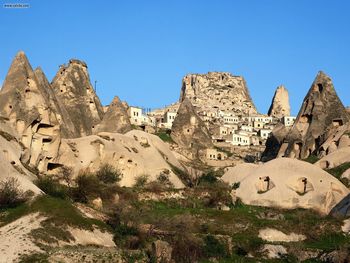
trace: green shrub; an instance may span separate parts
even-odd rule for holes
[[[198,185],[199,183],[199,185],[208,184],[215,184],[218,180],[214,173],[215,172],[210,172],[206,174],[201,176],[199,179]]]
[[[172,143],[174,143],[173,139],[171,138],[170,133],[169,131],[161,131],[155,134],[156,135],[165,142]]]
[[[0,182],[0,208],[10,208],[15,207],[25,202],[28,198],[24,192],[20,189],[20,185],[17,179],[11,177]]]
[[[203,249],[206,256],[206,257],[211,258],[211,257],[218,258],[222,258],[227,256],[227,252],[225,246],[221,243],[215,237],[211,235],[207,235],[204,239],[204,249]]]
[[[118,182],[121,180],[122,176],[121,172],[118,169],[111,165],[107,163],[105,164],[103,164],[96,173],[97,178],[101,181],[106,184],[113,184]]]
[[[64,199],[68,198],[68,188],[62,185],[56,180],[51,176],[43,176],[39,177],[35,182],[35,183],[42,191],[51,196],[59,198]]]
[[[149,175],[143,174],[144,175],[137,176],[135,179],[134,187],[137,188],[144,188],[146,185],[148,181]]]
[[[98,198],[101,193],[101,185],[99,179],[93,174],[88,170],[85,170],[80,172],[76,179],[75,178],[76,186],[72,192],[74,200],[79,202],[86,203],[91,199]]]

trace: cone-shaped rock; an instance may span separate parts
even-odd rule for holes
[[[257,113],[256,109],[250,95],[244,78],[240,76],[233,76],[232,74],[225,72],[210,72],[207,74],[191,74],[187,75],[183,78],[180,99],[180,103],[187,97],[195,107],[200,111],[215,107],[221,110],[226,111],[234,112],[237,114],[253,114]]]
[[[199,151],[213,146],[212,143],[211,137],[207,128],[204,123],[197,114],[194,108],[189,99],[184,99],[180,106],[175,119],[172,126],[171,134],[171,138],[181,147],[185,149],[189,149],[192,153],[192,157],[198,157]]]
[[[64,138],[73,138],[78,136],[78,134],[72,121],[65,107],[61,101],[57,99],[53,90],[44,73],[40,67],[39,67],[34,70],[34,72],[38,81],[42,87],[43,87],[46,92],[45,93],[46,100],[49,104],[50,108],[54,110],[56,115],[56,117],[60,125],[61,135]]]
[[[90,82],[87,66],[84,62],[77,60],[70,60],[68,66],[61,66],[52,83],[53,88],[57,98],[64,104],[75,126],[75,128],[80,136],[85,136],[93,133],[96,125],[100,122],[103,116],[103,108]]]
[[[311,154],[317,152],[322,143],[326,141],[331,131],[349,122],[349,116],[345,108],[337,95],[330,78],[324,72],[319,72],[304,100],[294,125],[290,132],[286,137],[280,149],[280,155],[296,158],[306,158]]]
[[[41,81],[39,81],[37,77],[23,52],[19,52],[16,56],[11,66],[7,75],[2,89],[0,92],[0,109],[1,115],[7,117],[20,136],[22,144],[26,148],[22,158],[22,162],[28,162],[41,170],[45,170],[47,165],[48,160],[54,158],[57,153],[58,147],[60,140],[60,125],[57,116],[57,108],[55,102],[54,97],[50,92],[50,88],[43,86]]]
[[[282,85],[276,89],[276,90],[270,107],[268,113],[268,115],[279,119],[285,116],[290,116],[290,107],[288,90]]]
[[[111,104],[109,106],[101,122],[97,127],[95,131],[96,133],[100,132],[126,133],[132,129],[129,117],[128,116],[127,111],[125,107],[117,96],[115,96]]]

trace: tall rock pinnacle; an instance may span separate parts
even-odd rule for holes
[[[60,68],[52,82],[52,86],[57,97],[65,106],[68,111],[77,131],[80,136],[91,135],[94,131],[95,127],[103,119],[103,109],[99,99],[96,94],[91,84],[86,64],[81,61],[72,59],[69,62],[68,66],[63,65]]]
[[[276,89],[276,90],[269,109],[268,114],[268,115],[279,119],[285,116],[290,116],[290,110],[289,97],[288,90],[282,85]]]
[[[284,140],[280,150],[279,155],[302,159],[306,158],[311,154],[318,151],[323,142],[326,140],[330,131],[349,122],[350,118],[344,106],[337,95],[332,82],[331,78],[322,72],[319,72],[305,98],[293,127]]]
[[[204,123],[197,114],[189,99],[185,98],[182,102],[178,110],[177,115],[173,123],[171,133],[171,137],[178,145],[184,149],[189,151],[192,158],[200,157],[201,153],[201,150],[212,147],[212,142],[211,137],[207,128]]]

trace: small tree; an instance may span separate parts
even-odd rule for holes
[[[17,179],[11,177],[0,182],[0,208],[9,208],[14,207],[26,201],[26,200],[25,196],[23,192],[20,188],[20,185]]]
[[[107,164],[103,164],[96,173],[97,178],[101,181],[106,184],[113,184],[118,182],[121,180],[122,176],[121,172],[116,168],[110,164],[106,163]]]
[[[137,188],[144,188],[146,185],[148,181],[149,175],[143,174],[144,175],[137,176],[135,179],[134,187]]]
[[[95,198],[99,196],[101,192],[101,187],[99,179],[93,174],[88,170],[83,170],[85,171],[81,171],[75,180],[76,184],[76,188],[74,190],[73,198],[77,201],[81,202],[86,203],[91,199]]]

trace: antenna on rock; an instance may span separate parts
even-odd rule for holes
[[[94,89],[96,94],[97,88],[97,80],[95,80],[94,85]]]

